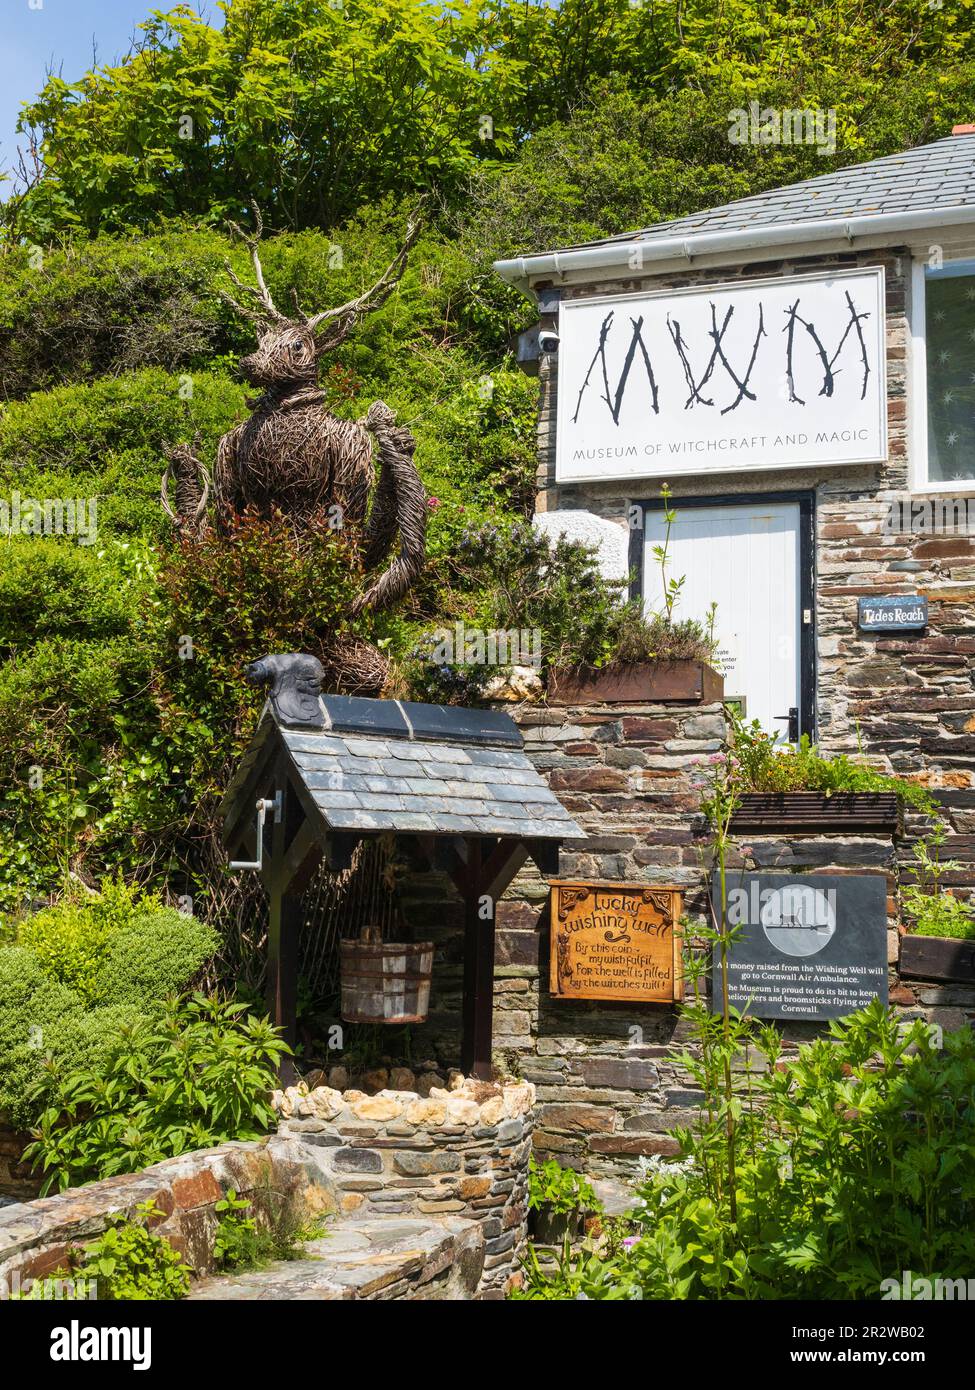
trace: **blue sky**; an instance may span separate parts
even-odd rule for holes
[[[32,98],[43,85],[48,68],[60,69],[65,79],[73,82],[91,66],[93,42],[100,62],[110,62],[126,53],[137,24],[154,8],[164,10],[171,7],[167,0],[0,0],[0,168],[7,169],[14,163],[16,142],[15,127],[21,103]],[[195,6],[212,17],[220,15],[212,1]]]

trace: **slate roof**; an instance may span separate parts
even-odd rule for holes
[[[943,218],[949,208],[975,206],[975,133],[953,135],[929,144],[859,164],[636,231],[589,243],[594,246],[704,233],[859,216],[931,210],[934,219]]]
[[[281,724],[269,703],[256,738],[224,800],[227,808],[235,801],[270,727],[276,728],[292,762],[321,815],[325,830],[500,836],[547,840],[586,838],[523,752],[524,740],[512,720],[501,712],[327,695],[321,699],[322,728]]]

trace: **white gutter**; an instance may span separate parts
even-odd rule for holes
[[[533,278],[555,276],[560,278],[573,271],[642,270],[651,262],[677,259],[689,262],[698,257],[718,253],[840,239],[852,244],[855,238],[865,239],[895,233],[975,223],[975,204],[959,206],[773,224],[665,237],[610,242],[494,262],[493,269],[504,279],[527,290]]]

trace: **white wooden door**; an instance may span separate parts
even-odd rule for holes
[[[746,720],[758,719],[765,730],[787,738],[789,708],[801,709],[800,652],[800,508],[796,503],[762,503],[760,499],[744,504],[678,508],[671,536],[667,576],[685,580],[674,617],[706,621],[709,604],[717,603],[716,632],[725,679],[726,698],[743,700]],[[663,544],[665,528],[662,512],[652,508],[645,514],[644,593],[648,611],[662,608],[663,589],[659,565],[652,547]]]

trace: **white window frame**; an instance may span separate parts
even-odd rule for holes
[[[951,495],[975,493],[975,479],[930,481],[928,474],[928,411],[926,345],[926,301],[927,265],[924,259],[914,257],[911,270],[910,323],[911,350],[909,364],[909,430],[908,434],[910,491],[915,493]],[[946,260],[938,269],[950,276],[975,276],[975,257]]]

